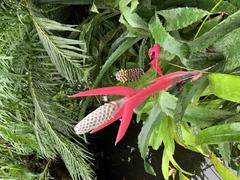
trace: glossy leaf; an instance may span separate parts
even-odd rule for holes
[[[209,77],[210,87],[211,92],[215,94],[217,96],[221,98],[235,102],[240,103],[240,90],[239,92],[240,86],[240,76],[239,76],[224,74],[215,73],[208,76]]]
[[[178,8],[166,10],[163,10],[156,12],[165,18],[165,22],[164,26],[165,26],[167,31],[171,31],[181,29],[190,25],[200,20],[205,16],[208,15],[208,11],[202,10],[202,9],[183,7],[185,8]]]

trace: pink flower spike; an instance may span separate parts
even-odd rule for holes
[[[132,88],[121,86],[116,86],[114,87],[110,87],[100,88],[84,91],[74,94],[68,97],[71,97],[69,98],[82,97],[87,96],[104,95],[116,95],[131,96],[129,95],[133,94],[137,92],[137,90]]]
[[[150,64],[150,65],[161,77],[163,74],[163,73],[158,63],[158,59],[160,55],[160,45],[156,43],[155,43],[153,47],[148,50],[148,55],[151,61]]]
[[[123,108],[120,108],[119,110],[114,117],[110,119],[106,122],[95,128],[90,132],[91,134],[96,132],[100,130],[113,123],[119,119],[121,118],[123,112]]]

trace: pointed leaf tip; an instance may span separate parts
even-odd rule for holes
[[[133,113],[133,109],[135,108],[135,104],[128,102],[129,103],[125,105],[123,112],[122,120],[119,128],[115,143],[116,144],[122,139],[126,132],[128,128],[131,121],[131,120]]]
[[[88,96],[103,95],[119,95],[128,96],[135,93],[138,90],[136,90],[132,88],[121,86],[116,86],[112,87],[108,87],[100,88],[84,91],[74,94],[68,97],[71,97],[69,98],[80,97]]]

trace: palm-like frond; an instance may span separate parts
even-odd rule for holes
[[[92,179],[92,175],[91,177],[92,172],[89,163],[88,164],[86,160],[90,157],[88,156],[87,156],[86,152],[67,139],[62,135],[54,130],[50,124],[49,121],[48,115],[45,114],[44,109],[41,104],[41,99],[37,99],[39,98],[34,89],[34,86],[31,86],[31,91],[33,99],[34,106],[35,108],[35,127],[36,132],[38,135],[38,142],[40,145],[41,150],[46,156],[50,157],[56,154],[57,153],[61,156],[67,167],[73,179],[81,179],[81,177],[85,179]],[[81,168],[81,170],[78,169]]]
[[[38,35],[53,64],[57,67],[56,68],[60,74],[72,83],[81,82],[88,80],[83,78],[84,70],[86,70],[88,55],[87,57],[86,52],[85,43],[81,41],[72,39],[65,38],[58,36],[54,35],[51,31],[79,31],[73,28],[75,26],[61,24],[57,22],[45,18],[32,16],[35,27],[38,33]]]
[[[63,97],[64,103],[55,98],[59,94],[68,89],[71,83],[82,81],[83,68],[87,63],[88,58],[83,50],[84,44],[78,41],[61,37],[59,34],[55,35],[50,31],[75,31],[72,26],[65,25],[40,17],[32,16],[28,8],[32,5],[25,5],[30,1],[24,1],[24,4],[19,3],[16,9],[9,10],[10,6],[5,9],[0,7],[0,29],[3,33],[0,34],[0,132],[0,147],[7,148],[13,155],[12,164],[19,164],[18,169],[27,173],[27,168],[23,168],[21,160],[17,158],[19,154],[24,155],[33,155],[39,157],[51,158],[61,157],[66,165],[73,179],[78,179],[82,178],[91,179],[92,171],[90,167],[90,154],[78,143],[72,142],[73,136],[72,125],[77,116],[70,110],[75,108],[73,104],[68,103],[65,97]],[[15,177],[16,174],[12,176],[11,166],[9,161],[3,161],[0,159],[1,168],[6,162],[10,166],[4,166],[9,173],[3,176],[0,171],[0,177]],[[64,76],[69,82],[65,81]],[[9,25],[13,22],[13,26]],[[67,109],[68,105],[71,108]]]

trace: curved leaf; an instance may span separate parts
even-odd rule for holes
[[[119,8],[121,12],[120,22],[124,24],[128,29],[131,33],[131,31],[136,32],[135,30],[138,29],[137,32],[145,34],[148,33],[148,29],[147,24],[137,13],[133,12],[136,9],[138,2],[137,0],[132,1],[130,0],[120,0],[119,3]],[[131,2],[131,8],[127,5]]]
[[[213,126],[205,129],[199,132],[196,136],[196,144],[200,145],[201,144],[216,144],[225,142],[229,142],[240,141],[240,123],[229,123],[231,124],[226,124]]]
[[[235,102],[240,103],[240,76],[239,76],[224,74],[214,73],[216,74],[211,74],[208,76],[210,84],[210,90],[217,96],[221,98]]]
[[[190,103],[191,100],[197,91],[199,89],[204,85],[207,79],[205,77],[198,80],[192,85],[189,83],[184,86],[184,88],[177,101],[176,107],[175,109],[174,120],[177,122],[181,121],[187,108]]]
[[[189,50],[187,45],[178,41],[171,36],[162,25],[156,14],[155,17],[151,19],[150,23],[149,24],[149,28],[152,35],[156,42],[162,46],[160,47],[162,47],[169,52],[180,57],[180,58],[184,58],[188,57],[189,53]]]
[[[217,42],[214,46],[215,49],[220,52],[223,52],[226,58],[226,62],[224,68],[225,71],[231,71],[235,69],[236,68],[240,67],[240,55],[239,51],[240,45],[240,28],[238,28],[236,29],[225,36]]]
[[[238,10],[238,11],[230,16],[225,20],[220,23],[208,32],[199,37],[194,40],[189,42],[188,44],[190,49],[192,53],[208,47],[213,44],[219,39],[223,37],[225,35],[237,28],[240,27],[240,20],[239,22],[240,16],[240,10]]]
[[[234,180],[239,180],[239,177],[238,177],[231,172],[228,168],[224,166],[221,162],[215,155],[216,154],[211,153],[210,155],[210,159],[214,166],[216,170],[222,178],[222,179],[227,180],[227,179]]]
[[[142,128],[142,129],[138,137],[138,145],[141,156],[145,161],[146,156],[148,152],[149,141],[152,133],[154,129],[161,121],[161,120],[165,119],[166,116],[165,113],[161,112],[158,106],[155,106],[150,113],[148,119]]]
[[[202,10],[202,9],[183,7],[185,8],[178,8],[167,10],[163,10],[156,12],[161,15],[165,18],[166,23],[163,25],[165,26],[167,31],[172,31],[176,30],[181,29],[190,25],[200,20],[205,16],[208,15],[208,11]]]

